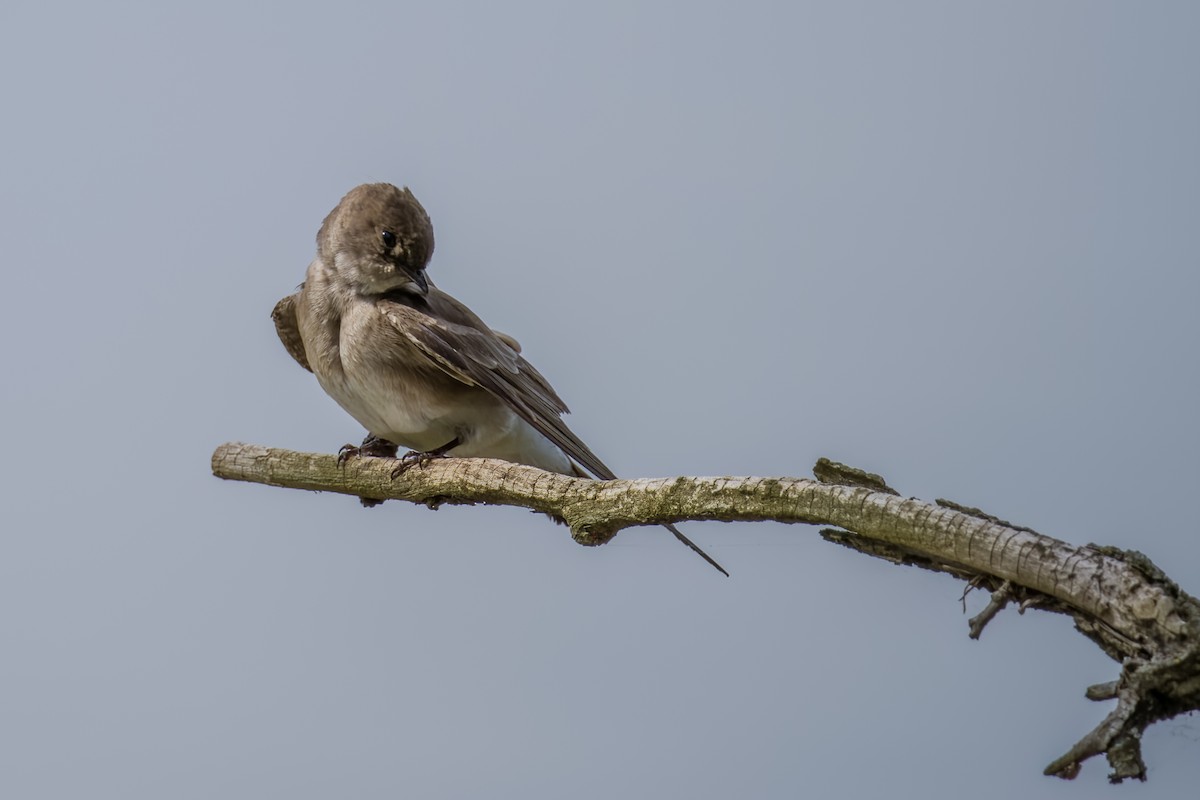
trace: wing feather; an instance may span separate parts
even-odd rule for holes
[[[299,296],[299,292],[280,299],[274,308],[271,315],[279,338],[287,351],[299,365],[308,371],[312,372],[300,332],[296,312],[296,304]]]
[[[484,389],[503,402],[516,414],[596,477],[603,480],[615,479],[615,475],[560,418],[569,410],[544,377],[511,346],[464,307],[454,301],[458,308],[430,308],[450,313],[435,315],[401,302],[380,299],[378,308],[396,329],[438,368],[460,382]],[[448,296],[438,292],[429,303],[444,305]]]

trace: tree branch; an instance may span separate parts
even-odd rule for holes
[[[602,545],[626,527],[688,520],[773,521],[837,526],[821,533],[826,539],[876,557],[946,573],[992,593],[992,602],[970,622],[973,639],[1010,602],[1073,616],[1077,629],[1123,666],[1118,680],[1089,688],[1087,696],[1095,700],[1117,699],[1117,706],[1099,726],[1046,768],[1046,774],[1073,779],[1086,759],[1104,753],[1113,769],[1110,781],[1146,777],[1140,750],[1141,733],[1152,723],[1200,708],[1200,605],[1140,553],[1093,545],[1078,547],[944,499],[932,503],[901,497],[880,477],[821,458],[814,471],[818,479],[743,477],[683,477],[647,480],[591,481],[491,459],[443,459],[391,479],[394,460],[360,456],[340,466],[335,456],[228,443],[216,449],[211,460],[217,477],[293,488],[338,492],[375,500],[396,499],[429,505],[481,503],[525,507],[564,520],[577,543]]]

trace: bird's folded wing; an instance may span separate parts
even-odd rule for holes
[[[544,377],[515,350],[464,307],[454,301],[454,307],[438,308],[453,299],[439,292],[440,297],[431,298],[435,316],[405,304],[384,300],[377,305],[386,319],[434,365],[457,380],[484,389],[505,403],[512,411],[595,476],[606,481],[616,476],[567,426],[560,417],[569,410]],[[452,316],[462,321],[450,321],[446,316]]]
[[[275,306],[271,315],[279,338],[287,351],[301,367],[311,372],[303,342],[300,334],[296,311],[296,303],[299,296],[298,292],[281,299]]]

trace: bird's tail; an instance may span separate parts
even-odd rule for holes
[[[678,540],[696,553],[712,566],[727,577],[729,577],[729,573],[718,563],[704,551],[684,535],[674,524],[664,522],[663,526],[671,532]]]

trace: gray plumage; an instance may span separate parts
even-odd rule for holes
[[[325,219],[317,238],[317,254],[299,291],[279,301],[271,314],[282,344],[298,363],[313,372],[326,392],[375,437],[422,453],[437,452],[452,456],[498,458],[561,473],[609,479],[617,477],[561,420],[568,408],[548,382],[522,355],[516,340],[492,330],[466,306],[434,286],[424,271],[435,246],[430,218],[410,191],[386,184],[366,184],[353,189]],[[720,571],[726,572],[672,525],[666,527]]]

